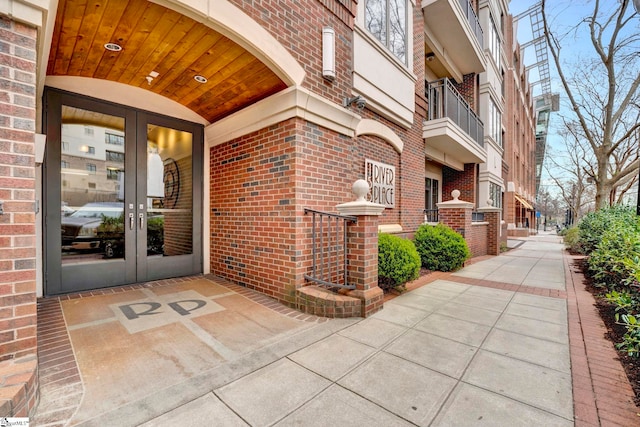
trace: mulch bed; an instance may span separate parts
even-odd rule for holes
[[[585,276],[585,289],[593,295],[595,300],[595,305],[607,329],[607,332],[604,337],[614,344],[622,342],[626,329],[624,326],[615,323],[615,305],[608,302],[604,297],[605,291],[601,288],[594,286],[593,282],[587,273],[587,269],[586,260],[576,261],[576,265],[580,267]],[[640,407],[640,359],[636,359],[628,356],[627,353],[616,349],[620,361],[626,373],[632,388],[633,388],[635,395],[634,403]]]

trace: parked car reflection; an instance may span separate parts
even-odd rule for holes
[[[98,229],[104,219],[123,219],[123,203],[117,202],[92,202],[84,205],[68,216],[63,216],[61,220],[62,236],[62,247],[63,251],[96,251],[101,250],[101,241],[98,235]]]

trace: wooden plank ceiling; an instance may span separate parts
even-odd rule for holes
[[[208,27],[174,11],[145,0],[60,0],[47,70],[47,75],[66,76],[78,76],[109,80],[143,88],[177,101],[213,122],[283,89],[287,86],[265,65],[239,45]],[[115,43],[123,47],[119,53],[104,49],[105,43]],[[193,79],[197,74],[209,80],[203,84]],[[146,78],[153,70],[159,74],[149,83]]]

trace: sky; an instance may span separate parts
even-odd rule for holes
[[[593,11],[593,0],[547,0],[547,14],[552,30],[559,35],[562,31],[568,34],[561,40],[561,49],[562,57],[569,60],[574,60],[581,56],[594,56],[594,49],[586,32],[571,31],[583,18]],[[559,113],[551,114],[551,123],[548,136],[548,148],[558,156],[565,152],[564,143],[557,133],[560,126]],[[551,92],[560,94],[561,104],[560,114],[566,115],[571,110],[561,85],[553,60],[549,53],[549,70],[551,78]],[[518,40],[521,45],[533,39],[530,17],[526,16],[518,21]],[[538,0],[511,0],[509,4],[509,11],[514,17],[541,2]],[[560,190],[550,178],[545,169],[543,172],[541,192],[545,190],[556,195]],[[536,62],[535,51],[533,47],[525,49],[524,60],[525,66]],[[529,79],[532,83],[540,79],[535,68],[530,71]],[[601,0],[602,7],[615,6],[619,0]],[[539,84],[533,88],[534,96],[541,93],[541,88]],[[565,74],[569,74],[565,63],[564,68]],[[640,16],[636,28],[640,28]]]

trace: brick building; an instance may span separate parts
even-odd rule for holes
[[[437,221],[438,210],[447,209],[445,217],[464,216],[458,226],[476,255],[493,254],[504,235],[500,225],[503,186],[504,83],[505,1],[432,0],[418,4],[380,0],[308,0],[303,2],[251,1],[133,0],[110,2],[7,0],[0,5],[2,103],[0,150],[0,250],[3,326],[0,330],[0,361],[10,374],[3,383],[16,391],[0,404],[4,414],[27,415],[37,399],[36,337],[36,298],[207,272],[267,294],[291,306],[300,306],[300,290],[308,287],[316,241],[314,212],[359,214],[348,244],[354,285],[352,296],[363,304],[351,314],[366,314],[380,308],[381,294],[377,284],[377,230],[409,236],[425,221]],[[352,209],[352,184],[361,178],[371,183],[368,208]],[[472,209],[486,210],[484,221],[472,221]],[[461,192],[459,201],[451,196],[453,189]],[[374,213],[371,202],[385,209]],[[385,13],[391,4],[397,13]]]

